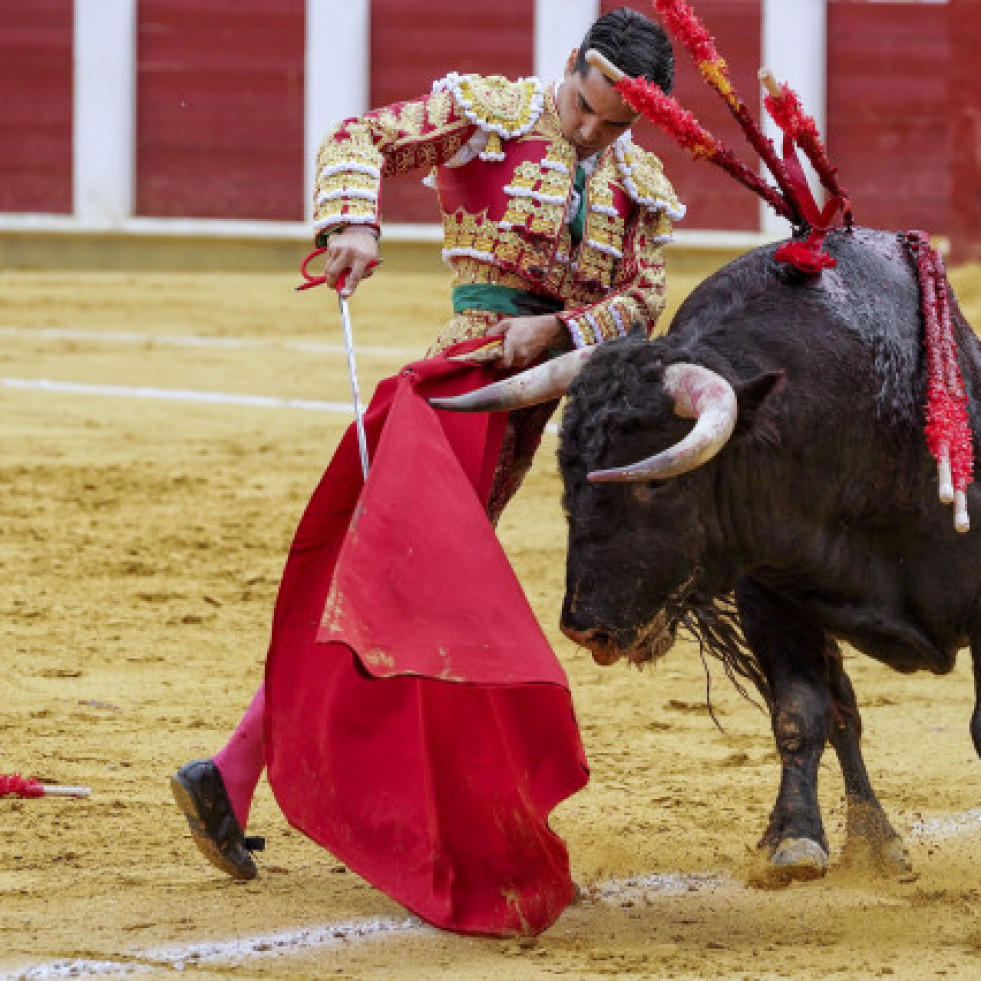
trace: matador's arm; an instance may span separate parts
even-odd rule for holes
[[[662,245],[671,239],[671,219],[665,211],[641,209],[624,239],[623,255],[618,265],[616,277],[610,292],[599,302],[583,307],[568,309],[558,315],[567,328],[574,344],[579,347],[600,343],[626,334],[633,325],[640,324],[651,335],[665,304],[665,269]]]
[[[476,127],[458,109],[447,89],[437,89],[429,96],[385,107],[342,122],[322,141],[317,157],[314,199],[314,227],[318,236],[339,226],[366,225],[378,231],[382,177],[434,166],[447,161],[470,139]]]

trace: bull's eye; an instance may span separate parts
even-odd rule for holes
[[[632,483],[630,492],[637,503],[643,506],[651,504],[657,491],[668,486],[671,482],[666,480],[653,479],[642,483]]]

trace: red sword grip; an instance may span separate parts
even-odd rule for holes
[[[300,271],[305,281],[294,288],[299,291],[304,290],[324,284],[326,280],[326,275],[315,275],[309,271],[308,266],[312,260],[326,252],[330,248],[326,246],[314,250],[307,255],[301,264]],[[339,276],[335,285],[335,290],[340,293],[345,286],[350,269],[346,269]],[[378,266],[381,260],[375,258],[366,266],[366,271]]]

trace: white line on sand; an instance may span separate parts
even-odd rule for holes
[[[0,387],[15,390],[74,395],[139,399],[150,399],[269,408],[284,408],[308,411],[319,411],[351,413],[354,409],[350,403],[332,402],[284,398],[272,396],[143,387],[66,382],[43,379],[0,378]]]
[[[253,958],[293,954],[309,949],[319,949],[337,946],[346,941],[371,938],[393,933],[421,933],[431,929],[415,918],[397,920],[388,918],[330,925],[234,939],[225,941],[207,941],[181,945],[133,949],[123,954],[120,960],[94,960],[84,959],[64,960],[37,965],[17,973],[0,975],[2,981],[92,976],[114,976],[146,973],[163,968],[182,971],[189,967],[219,963],[237,963]]]
[[[349,403],[294,399],[272,396],[114,385],[92,384],[38,379],[0,378],[0,389],[72,395],[141,399],[146,399],[265,408],[286,409],[353,414],[353,406]],[[546,432],[557,435],[558,425],[551,423],[546,426]]]
[[[388,918],[336,924],[226,940],[133,949],[122,954],[116,960],[74,959],[39,964],[16,973],[0,974],[0,981],[45,981],[55,978],[135,975],[163,969],[182,970],[207,965],[235,965],[251,959],[291,955],[310,950],[325,949],[353,941],[379,939],[392,935],[435,935],[439,932],[413,917],[400,919]],[[721,877],[708,874],[668,874],[635,877],[596,884],[586,892],[591,900],[609,904],[619,904],[651,894],[678,895],[734,883]]]
[[[246,349],[277,349],[305,353],[332,355],[345,355],[345,345],[309,341],[283,340],[272,338],[248,338],[211,335],[159,334],[122,331],[89,330],[74,328],[29,328],[0,326],[0,336],[27,341],[61,341],[66,340],[97,345],[106,344],[138,345],[147,347],[164,346],[203,348]],[[358,344],[358,353],[373,357],[409,360],[421,357],[420,350],[390,346],[374,346]]]
[[[942,818],[937,818],[918,821],[913,824],[909,833],[909,837],[913,838],[935,840],[942,840],[978,831],[981,827],[981,809],[972,809],[967,811]]]
[[[387,935],[437,933],[415,917],[401,919],[388,918],[336,924],[226,940],[134,949],[122,954],[118,960],[74,959],[40,964],[17,972],[0,974],[0,981],[40,981],[54,978],[133,975],[163,969],[180,970],[206,964],[236,964],[255,958],[291,955],[305,950],[324,949],[346,942],[381,938]],[[713,873],[675,874],[644,875],[597,883],[584,890],[587,900],[614,905],[655,895],[671,896],[723,887],[742,888],[737,881]],[[915,822],[908,833],[911,838],[937,840],[978,832],[981,827],[981,808],[946,817]],[[576,915],[574,906],[568,915]]]

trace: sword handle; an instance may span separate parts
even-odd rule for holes
[[[326,275],[316,275],[310,272],[308,268],[309,264],[312,260],[328,251],[329,245],[312,250],[302,261],[300,271],[305,281],[294,288],[300,291],[323,285],[326,281]],[[339,292],[344,288],[349,270],[344,270],[338,279],[335,288]],[[366,271],[375,267],[381,263],[382,259],[372,259],[366,267]]]
[[[345,286],[350,269],[345,269],[338,278],[335,288],[338,293],[342,292]],[[373,259],[365,267],[366,272],[379,265],[381,261],[380,259]]]

